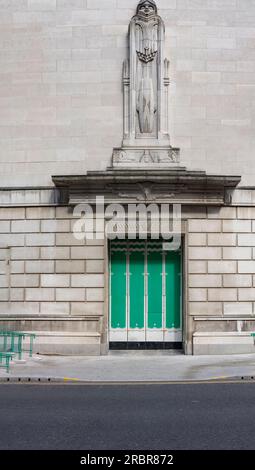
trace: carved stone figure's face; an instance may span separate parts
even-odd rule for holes
[[[155,8],[149,1],[145,1],[139,8],[139,14],[146,17],[152,16],[151,15],[156,13],[156,9]]]

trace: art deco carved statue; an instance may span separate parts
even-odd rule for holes
[[[152,134],[156,129],[156,123],[157,103],[156,96],[157,89],[155,90],[156,80],[152,78],[157,78],[155,72],[157,72],[157,63],[158,42],[157,40],[159,23],[155,17],[156,9],[150,2],[145,2],[138,8],[136,21],[131,25],[135,28],[137,63],[137,90],[138,90],[136,103],[139,122],[139,126],[141,134]]]
[[[129,58],[124,62],[123,73],[124,97],[124,129],[123,148],[114,150],[113,163],[120,164],[129,163],[128,167],[135,164],[152,165],[162,163],[166,166],[167,162],[172,165],[178,163],[179,154],[175,151],[173,159],[168,128],[168,98],[169,76],[169,62],[164,56],[165,30],[164,22],[158,13],[156,4],[154,0],[142,0],[138,3],[136,14],[131,20],[129,28]]]

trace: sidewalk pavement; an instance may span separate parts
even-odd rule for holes
[[[121,353],[98,357],[84,356],[41,356],[36,355],[31,358],[25,357],[26,361],[11,363],[10,374],[6,373],[5,369],[0,368],[0,382],[6,382],[7,378],[11,380],[52,380],[79,380],[90,383],[115,382],[160,382],[210,380],[247,377],[255,376],[255,354],[249,354],[221,356],[187,356],[179,354],[159,354],[134,352],[130,353]]]

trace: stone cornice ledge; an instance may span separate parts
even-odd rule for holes
[[[169,169],[114,169],[110,168],[105,171],[91,171],[84,175],[73,175],[53,176],[52,179],[57,188],[66,188],[69,195],[69,204],[73,205],[83,202],[87,202],[94,203],[96,196],[104,196],[107,203],[119,201],[127,203],[139,201],[152,202],[165,202],[170,201],[175,203],[190,204],[207,204],[222,205],[230,203],[229,193],[240,183],[242,177],[238,176],[207,175],[205,171],[190,171],[183,167],[177,167]]]

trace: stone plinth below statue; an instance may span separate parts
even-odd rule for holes
[[[147,149],[136,147],[129,147],[115,148],[113,151],[112,163],[112,167],[117,168],[139,168],[143,169],[150,168],[166,168],[179,166],[180,162],[180,149],[176,148],[169,147],[160,147],[156,147],[145,148]]]

